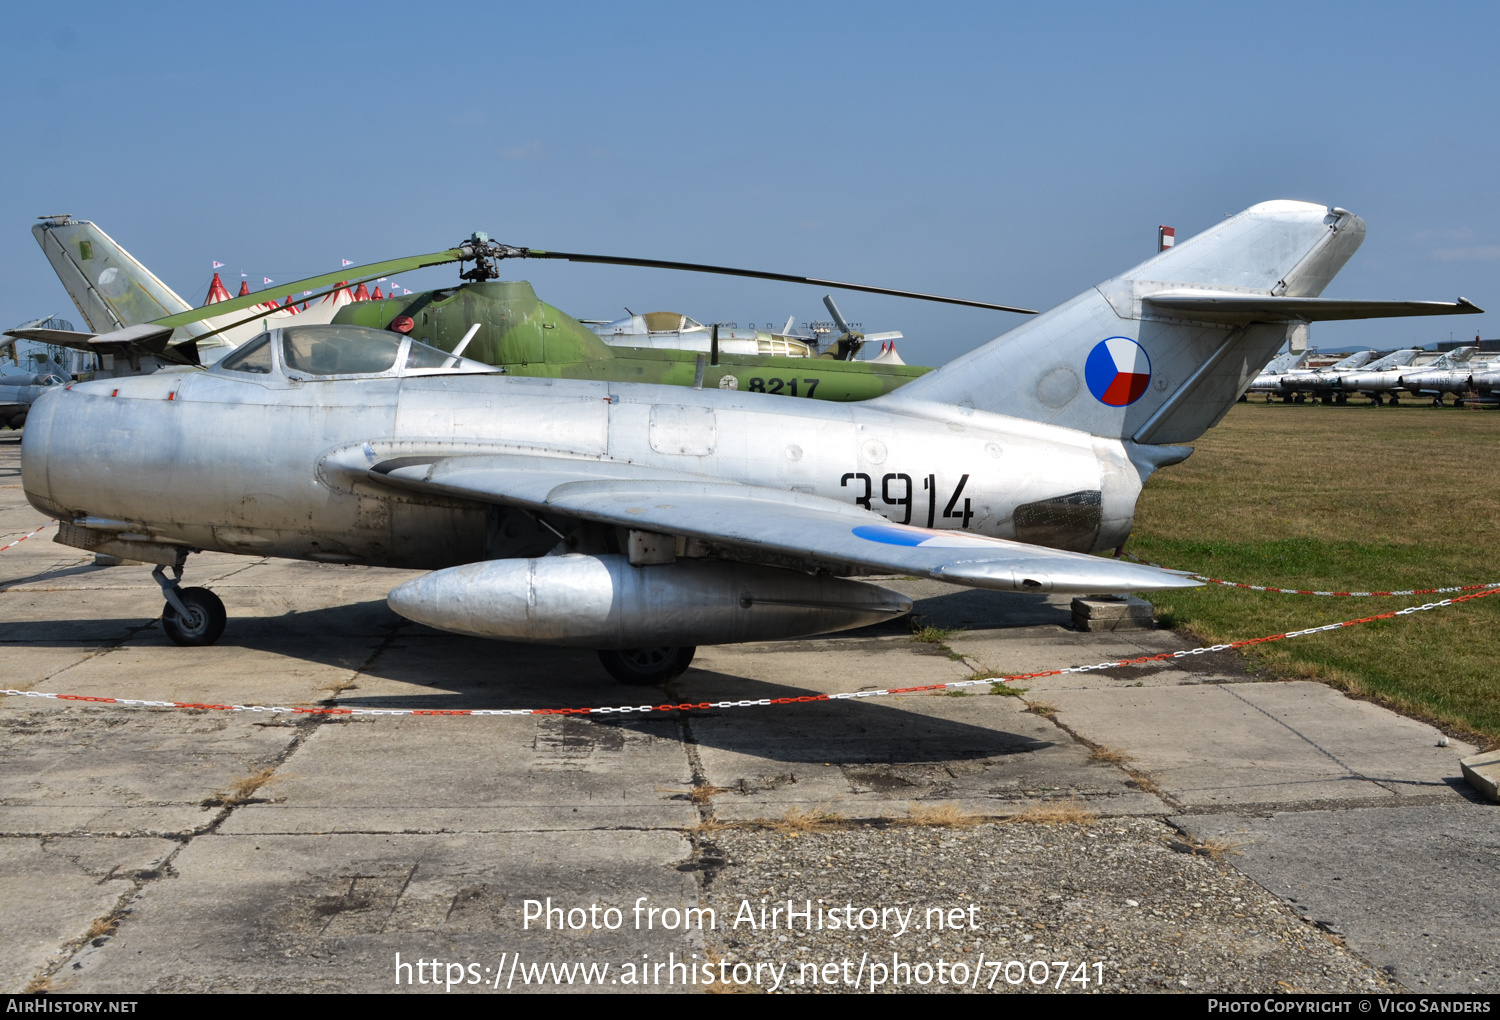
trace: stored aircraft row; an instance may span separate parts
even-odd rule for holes
[[[1017,592],[1125,592],[1195,585],[1179,574],[1092,555],[1125,542],[1144,480],[1193,452],[1188,444],[1219,421],[1289,335],[1313,320],[1478,312],[1470,302],[1339,301],[1318,296],[1363,241],[1365,222],[1343,209],[1280,200],[1251,207],[896,390],[854,404],[794,399],[710,385],[700,358],[692,383],[677,386],[557,373],[526,376],[466,356],[479,316],[453,310],[451,334],[427,322],[311,325],[267,316],[264,331],[206,369],[191,363],[146,375],[73,383],[37,400],[23,435],[22,482],[31,505],[60,520],[59,542],[154,563],[167,601],[162,624],[179,644],[210,644],[224,631],[226,610],[212,592],[179,584],[187,557],[198,549],[428,570],[388,595],[395,612],[437,628],[483,637],[597,648],[609,672],[627,682],[658,683],[686,670],[696,645],[825,633],[894,617],[911,608],[904,595],[854,577],[896,573]],[[195,361],[171,332],[197,311],[164,318],[147,341]],[[458,250],[479,268],[516,250],[476,238]],[[128,351],[147,334],[128,326],[90,341]]]
[[[1500,370],[1491,364],[1474,359],[1477,347],[1464,347],[1445,353],[1426,365],[1413,365],[1414,360],[1425,353],[1422,349],[1401,349],[1372,362],[1373,351],[1360,351],[1332,365],[1311,369],[1303,367],[1307,354],[1284,355],[1259,374],[1246,393],[1263,393],[1268,401],[1279,395],[1285,402],[1317,402],[1345,404],[1350,396],[1364,395],[1376,406],[1386,401],[1395,407],[1403,394],[1431,397],[1435,405],[1441,405],[1445,395],[1454,395],[1459,403],[1468,400],[1493,401]]]

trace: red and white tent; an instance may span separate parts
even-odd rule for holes
[[[335,308],[352,303],[355,299],[348,286],[346,280],[339,285],[339,289],[325,296],[319,305],[333,304]]]
[[[231,300],[231,296],[221,279],[219,274],[215,272],[207,295],[202,304],[204,306],[225,301]]]

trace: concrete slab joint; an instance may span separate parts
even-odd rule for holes
[[[1153,607],[1149,602],[1133,596],[1104,594],[1073,598],[1071,605],[1072,617],[1076,630],[1087,631],[1148,630],[1156,628]]]

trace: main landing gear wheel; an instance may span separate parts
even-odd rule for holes
[[[226,625],[227,615],[223,602],[210,590],[198,587],[176,589],[177,599],[187,611],[185,616],[169,602],[164,609],[162,619],[163,630],[174,643],[184,646],[201,646],[212,645],[221,637]]]
[[[691,664],[696,651],[696,646],[672,646],[599,651],[598,656],[605,670],[619,682],[631,685],[660,685],[681,676]]]

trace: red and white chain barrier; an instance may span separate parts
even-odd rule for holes
[[[1013,675],[889,689],[766,699],[649,705],[542,709],[381,709],[228,705],[113,698],[2,689],[0,695],[128,707],[309,715],[364,716],[499,716],[604,715],[759,707],[956,690],[968,687],[1146,664],[1223,651],[1326,632],[1387,619],[1392,619],[1500,594],[1500,587],[1490,586],[1488,590],[1362,618],[1268,636],[1191,649],[1086,665]]]
[[[1175,573],[1211,584],[1271,593],[1340,597],[1398,597],[1433,594],[1442,594],[1500,588],[1500,582],[1425,589],[1386,591],[1319,591],[1287,589],[1269,586],[1254,585],[1214,578],[1207,575],[1170,568],[1124,551],[1121,556],[1139,563]]]
[[[6,551],[44,530],[48,527],[58,522],[54,519],[49,521],[30,532],[18,538],[3,546],[0,546],[0,552]]]

